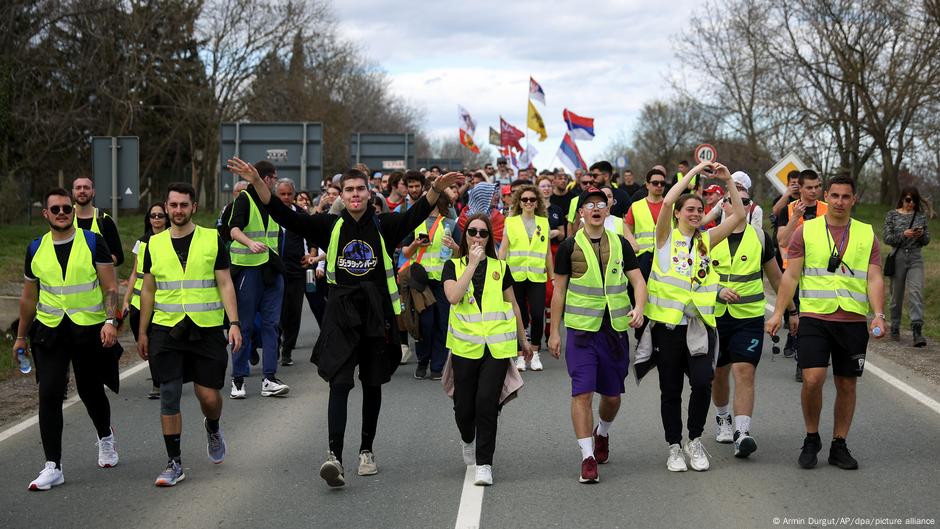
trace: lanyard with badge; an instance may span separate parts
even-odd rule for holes
[[[829,260],[827,266],[827,271],[833,274],[840,265],[844,274],[847,270],[851,275],[855,275],[853,270],[842,262],[841,255],[844,255],[851,222],[850,218],[842,235],[841,242],[833,249],[834,238],[831,235],[828,222],[825,218],[827,242],[829,249]],[[835,248],[836,252],[832,253]]]

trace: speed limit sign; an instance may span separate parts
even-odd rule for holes
[[[694,151],[694,158],[696,163],[709,162],[715,162],[717,159],[717,150],[711,144],[701,144],[696,147]]]

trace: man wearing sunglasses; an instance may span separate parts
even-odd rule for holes
[[[568,227],[568,234],[574,234],[579,225],[579,221],[577,216],[579,208],[580,198],[586,191],[595,186],[594,176],[590,173],[586,173],[579,169],[576,171],[575,188],[572,190],[567,217]]]
[[[648,280],[652,265],[653,253],[653,246],[655,239],[655,228],[663,203],[663,199],[666,188],[666,179],[665,172],[658,168],[653,168],[646,174],[646,185],[647,197],[632,203],[624,219],[625,223],[624,237],[629,243],[636,254],[644,280]],[[631,300],[635,300],[631,289]]]
[[[72,192],[73,206],[75,210],[74,221],[75,227],[90,231],[103,236],[112,256],[112,261],[115,266],[120,266],[124,261],[123,249],[116,225],[112,217],[94,206],[93,202],[95,195],[94,183],[90,178],[80,177],[73,180]]]
[[[110,424],[110,405],[104,390],[104,384],[118,392],[117,354],[111,354],[116,342],[120,302],[112,255],[101,235],[74,226],[74,210],[68,191],[57,187],[46,193],[43,214],[51,229],[47,234],[31,242],[27,250],[24,273],[25,279],[20,304],[20,316],[13,353],[15,359],[18,350],[28,350],[26,339],[29,335],[36,366],[39,389],[39,424],[46,464],[38,477],[28,485],[30,490],[46,490],[64,483],[61,461],[63,421],[62,406],[69,363],[73,367],[78,393],[94,425],[98,440],[98,465],[103,468],[115,466],[118,462],[114,436]]]

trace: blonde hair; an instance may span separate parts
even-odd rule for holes
[[[522,211],[521,200],[522,195],[526,192],[534,193],[537,200],[536,202],[535,215],[538,216],[547,217],[547,207],[539,189],[534,184],[525,184],[518,187],[512,195],[512,208],[511,213],[513,216],[520,215]]]

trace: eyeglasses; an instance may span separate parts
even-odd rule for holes
[[[665,180],[660,180],[656,181],[650,181],[648,182],[649,184],[657,187],[661,187],[665,186]]]
[[[57,205],[53,205],[48,208],[50,212],[54,215],[58,215],[60,212],[67,215],[72,213],[73,209],[73,205],[63,205],[61,206]]]
[[[607,202],[587,202],[582,207],[588,210],[592,210],[597,209],[602,210],[607,208]]]
[[[538,199],[534,197],[522,197],[521,199],[520,197],[520,202],[525,203],[535,203],[539,200]]]
[[[905,197],[903,198],[905,199],[903,199],[905,203],[911,203],[913,202],[913,198],[909,196]]]
[[[587,181],[582,181],[578,183],[583,187],[587,187],[593,185],[593,180],[585,180]]]
[[[490,232],[486,229],[468,228],[467,227],[466,231],[469,236],[483,238],[487,238]]]
[[[749,206],[751,203],[751,199],[747,198],[742,198],[742,204],[745,206]],[[726,203],[730,203],[731,200],[730,197],[726,197],[722,199],[722,202]]]
[[[162,213],[151,213],[149,216],[150,219],[158,220],[160,219],[164,219],[166,218],[166,214]]]

